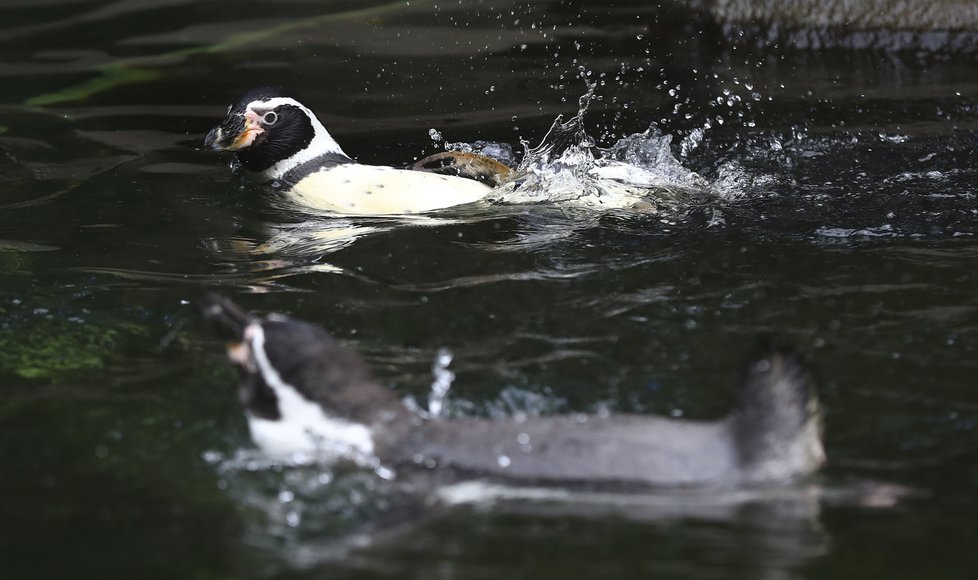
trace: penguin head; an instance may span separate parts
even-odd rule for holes
[[[375,382],[362,360],[355,352],[344,347],[323,329],[315,325],[276,314],[261,318],[248,313],[227,299],[215,294],[208,294],[197,300],[203,314],[227,342],[228,359],[239,369],[238,397],[245,411],[253,439],[264,450],[278,455],[325,450],[339,451],[342,456],[349,450],[357,461],[372,454],[375,431],[401,419],[406,411],[392,392]]]
[[[266,173],[270,178],[278,178],[290,169],[304,162],[329,154],[346,156],[314,113],[287,91],[279,87],[264,87],[250,90],[229,106],[224,120],[206,135],[204,146],[216,152],[234,151],[243,167],[251,171]]]

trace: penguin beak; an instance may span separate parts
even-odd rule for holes
[[[228,299],[214,292],[208,292],[195,298],[195,302],[204,318],[208,320],[221,337],[225,339],[228,358],[233,362],[249,372],[256,372],[257,368],[250,344],[254,331],[252,327],[259,324],[257,320]]]
[[[247,327],[256,319],[228,299],[214,292],[207,292],[195,298],[194,302],[205,319],[210,322],[219,335],[230,343],[240,343],[245,341],[245,334]]]
[[[230,113],[221,124],[213,128],[207,135],[204,141],[205,147],[218,152],[239,150],[252,145],[257,137],[265,132],[257,115],[250,111],[243,113]]]

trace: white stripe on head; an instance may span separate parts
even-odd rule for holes
[[[276,395],[280,416],[278,420],[263,419],[247,413],[249,426],[254,442],[267,453],[278,455],[312,454],[327,459],[349,458],[362,466],[373,466],[377,461],[374,455],[374,444],[370,429],[366,425],[328,416],[320,405],[308,400],[293,386],[285,382],[269,360],[264,347],[265,339],[264,330],[259,322],[253,322],[245,330],[245,340],[249,341],[255,361],[263,379]]]
[[[246,106],[246,111],[253,111],[259,115],[277,107],[285,105],[294,106],[303,112],[309,119],[314,131],[314,137],[306,148],[290,157],[276,163],[264,171],[265,175],[273,179],[278,179],[294,167],[328,153],[346,155],[314,113],[310,109],[291,97],[273,97],[273,98],[254,100]]]

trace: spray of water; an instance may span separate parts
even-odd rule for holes
[[[606,148],[599,148],[587,131],[584,120],[588,107],[595,97],[596,84],[589,83],[587,92],[580,98],[578,113],[566,122],[559,116],[536,148],[523,141],[526,154],[509,181],[496,189],[490,199],[497,203],[541,203],[602,209],[628,209],[672,216],[681,215],[697,206],[738,198],[740,180],[732,179],[730,174],[740,172],[736,167],[725,167],[723,175],[712,181],[685,167],[673,153],[672,136],[664,134],[654,122],[646,131],[625,136]],[[685,156],[703,140],[704,129],[695,131],[680,144],[681,153]]]
[[[437,353],[435,359],[432,364],[432,370],[433,380],[428,399],[428,415],[432,418],[437,418],[441,416],[444,410],[448,392],[455,378],[455,373],[448,369],[453,359],[451,351],[446,348],[440,348]]]

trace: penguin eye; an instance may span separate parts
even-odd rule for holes
[[[269,111],[262,116],[262,120],[263,124],[268,125],[274,125],[278,119],[278,115],[273,111]]]

